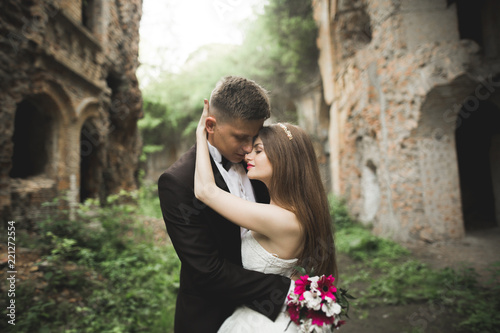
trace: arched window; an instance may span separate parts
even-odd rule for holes
[[[95,123],[96,119],[92,118],[88,118],[83,124],[80,135],[80,201],[83,202],[89,198],[98,198],[101,185],[102,185],[102,163],[100,153],[102,149],[102,140]]]
[[[38,105],[29,100],[25,100],[18,104],[16,110],[13,139],[14,149],[10,174],[10,178],[25,178],[41,174],[47,171],[47,166],[51,159],[49,155],[52,151],[53,145],[53,118]]]
[[[95,5],[94,0],[82,0],[82,5],[81,9],[82,15],[82,22],[83,26],[84,26],[91,31],[93,31],[94,30],[95,18],[96,17],[95,12]]]

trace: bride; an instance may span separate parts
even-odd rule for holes
[[[312,143],[306,133],[297,126],[278,123],[261,129],[253,144],[253,151],[245,157],[249,178],[262,181],[268,188],[271,200],[269,205],[247,201],[231,194],[216,186],[211,166],[207,142],[206,121],[209,111],[208,101],[205,100],[204,109],[196,133],[197,141],[196,164],[194,189],[196,198],[232,222],[249,230],[242,237],[242,259],[244,268],[261,272],[278,274],[291,278],[295,273],[294,266],[302,266],[309,272],[313,271],[315,275],[337,275],[334,243],[328,205]],[[283,306],[283,311],[274,322],[263,315],[242,305],[224,322],[219,332],[284,332],[290,320]],[[297,327],[292,323],[286,332],[298,332]]]

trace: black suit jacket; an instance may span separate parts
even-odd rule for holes
[[[176,303],[175,328],[176,333],[216,332],[224,321],[238,305],[245,305],[263,314],[272,320],[276,319],[282,308],[291,282],[289,278],[242,269],[241,260],[241,246],[240,227],[230,222],[195,198],[193,189],[196,152],[197,148],[193,147],[159,177],[158,184],[160,203],[167,230],[181,262],[180,287]],[[212,159],[212,167],[217,185],[227,191],[229,190]],[[253,183],[257,201],[262,202],[261,191]]]

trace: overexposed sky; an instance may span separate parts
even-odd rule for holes
[[[203,45],[215,43],[241,44],[244,36],[239,28],[239,22],[252,17],[253,9],[260,10],[267,1],[263,0],[143,0],[143,12],[140,27],[140,42],[139,59],[141,63],[138,74],[142,86],[147,83],[149,79],[157,77],[161,70],[177,71],[191,53]]]

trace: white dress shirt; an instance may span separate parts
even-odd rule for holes
[[[222,164],[222,156],[218,149],[212,145],[207,141],[210,154],[214,160],[217,167],[228,187],[231,194],[232,194],[249,201],[256,202],[254,193],[253,188],[250,181],[245,172],[243,165],[239,163],[233,163],[228,171],[226,171]],[[249,230],[241,228],[241,236]]]

